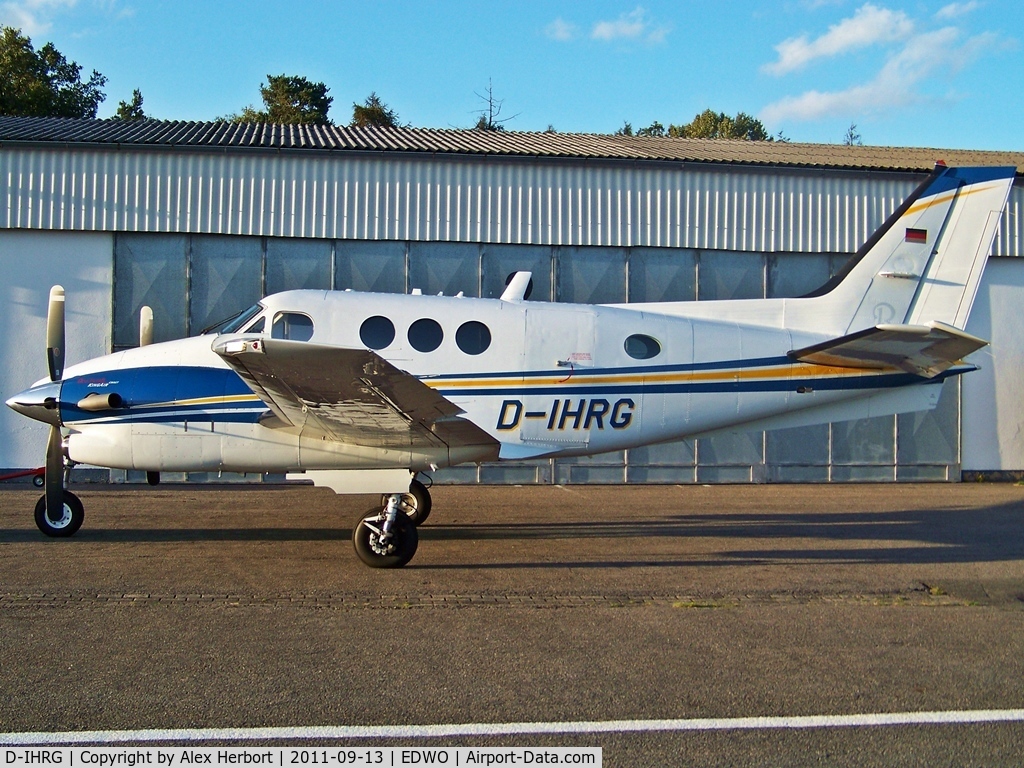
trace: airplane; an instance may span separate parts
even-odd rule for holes
[[[776,429],[929,409],[936,405],[943,380],[977,368],[962,358],[988,343],[963,330],[1017,169],[1010,167],[952,168],[940,163],[831,280],[813,293],[796,298],[589,305],[528,301],[531,273],[515,272],[499,299],[298,289],[268,296],[230,321],[197,336],[127,349],[64,368],[64,290],[56,285],[50,293],[46,356],[49,375],[6,401],[17,412],[49,425],[44,494],[35,507],[35,522],[46,536],[73,536],[84,520],[83,503],[65,487],[67,471],[76,464],[145,471],[152,483],[166,470],[284,473],[342,493],[381,493],[381,504],[358,518],[351,537],[359,560],[372,567],[405,566],[418,550],[417,528],[431,512],[430,493],[418,475],[461,463],[579,456],[730,431]]]

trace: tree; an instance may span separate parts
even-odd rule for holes
[[[746,113],[739,112],[734,119],[723,113],[715,113],[710,108],[697,115],[690,123],[679,126],[669,125],[669,135],[675,137],[722,139],[736,139],[756,141],[768,140],[768,135],[762,123]]]
[[[399,118],[396,112],[388,107],[378,96],[375,92],[371,92],[362,106],[353,102],[353,114],[350,127],[399,127]]]
[[[288,76],[283,74],[277,76],[267,75],[267,84],[260,86],[260,93],[266,109],[258,110],[251,105],[244,108],[240,113],[222,118],[233,122],[263,122],[289,124],[332,124],[327,113],[334,98],[327,95],[329,88],[323,83],[314,83],[304,77],[296,76]]]
[[[655,119],[650,126],[637,130],[636,136],[657,137],[662,137],[666,135],[666,131],[663,125]]]
[[[505,123],[517,117],[519,113],[508,118],[499,118],[504,101],[494,98],[492,85],[489,78],[486,95],[475,93],[479,98],[485,102],[486,106],[478,112],[480,116],[474,127],[475,130],[498,131],[505,131]]]
[[[118,120],[135,121],[148,119],[143,110],[143,98],[140,90],[135,88],[131,102],[120,101],[116,112],[113,118]]]
[[[862,139],[861,135],[857,130],[856,124],[851,122],[851,123],[846,132],[843,139],[843,144],[847,146],[862,146]]]
[[[69,62],[51,43],[47,43],[37,51],[33,47],[30,39],[15,28],[4,26],[0,31],[0,114],[12,116],[94,118],[106,94],[102,90],[108,79],[94,70],[86,82],[81,81],[81,67],[73,61]]]
[[[618,136],[633,136],[634,134],[632,126],[630,122],[625,121],[622,127],[615,131],[613,135]]]

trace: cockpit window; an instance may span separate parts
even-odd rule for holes
[[[236,333],[265,308],[262,304],[258,303],[224,320],[219,321],[203,329],[199,334],[216,333]]]
[[[308,341],[313,334],[313,322],[311,318],[304,314],[293,312],[280,312],[275,315],[270,337],[277,339],[285,339],[299,341]]]
[[[260,316],[256,321],[252,322],[249,326],[244,329],[243,333],[260,334],[265,332],[266,316]]]

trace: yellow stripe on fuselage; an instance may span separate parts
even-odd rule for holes
[[[652,373],[634,373],[576,376],[571,373],[567,376],[539,376],[527,375],[523,380],[510,377],[495,379],[480,379],[424,380],[425,384],[435,389],[500,388],[514,384],[518,386],[552,386],[571,382],[573,386],[588,385],[623,384],[689,383],[759,379],[770,380],[783,380],[797,378],[843,377],[902,372],[899,368],[872,369],[840,367],[795,363],[788,366],[762,368]]]

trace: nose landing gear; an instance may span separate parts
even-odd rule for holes
[[[73,492],[63,489],[63,502],[60,508],[48,512],[45,495],[40,498],[35,506],[34,517],[37,526],[41,532],[50,537],[69,537],[75,534],[84,521],[84,507],[80,499]]]

